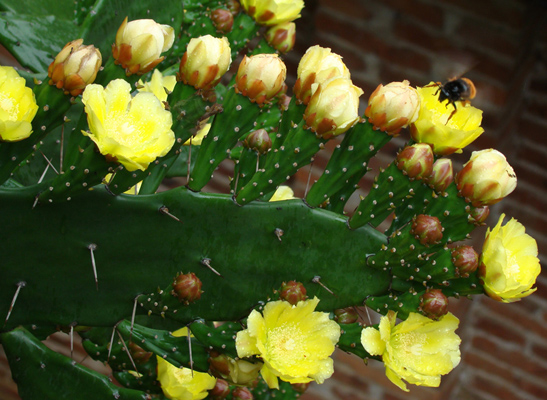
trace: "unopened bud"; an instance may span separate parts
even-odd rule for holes
[[[180,273],[180,274],[176,276],[173,282],[173,289],[172,294],[179,299],[179,301],[187,303],[193,302],[200,299],[202,292],[202,283],[198,277],[194,273],[190,272],[192,273],[184,274]]]
[[[269,102],[273,98],[282,90],[286,76],[286,66],[277,54],[258,54],[250,57],[245,56],[241,62],[236,77],[236,92],[240,93],[259,105]]]
[[[219,378],[217,378],[215,385],[210,391],[209,394],[213,400],[222,400],[226,398],[230,393],[230,387],[227,381]]]
[[[434,155],[430,146],[422,143],[418,143],[404,148],[398,155],[396,160],[398,168],[412,178],[422,179],[430,176],[433,170]]]
[[[302,394],[307,390],[310,385],[311,382],[306,382],[308,383],[299,383],[291,384],[292,388],[297,392],[301,394]]]
[[[238,387],[233,390],[232,395],[233,400],[252,400],[255,398],[254,397],[248,388],[244,387]]]
[[[153,353],[145,350],[133,342],[130,342],[128,346],[129,349],[132,357],[136,364],[145,364],[150,358],[153,354]]]
[[[465,278],[469,276],[469,274],[475,271],[478,267],[479,260],[479,256],[472,246],[466,245],[462,245],[453,249],[451,253],[452,257],[452,262],[456,268],[456,271],[458,275]]]
[[[210,356],[208,360],[211,371],[214,376],[225,378],[229,377],[230,371],[230,361],[229,357],[214,350],[210,352]]]
[[[303,284],[299,282],[294,281],[290,281],[283,284],[280,291],[280,298],[288,302],[293,305],[296,305],[299,301],[307,300],[307,292]]]
[[[264,154],[268,152],[272,145],[272,141],[265,129],[259,129],[252,132],[248,135],[243,144],[248,148],[256,151],[260,154]]]
[[[472,209],[470,214],[471,220],[474,224],[478,226],[484,224],[484,223],[488,217],[490,212],[490,210],[488,206],[484,206],[482,207],[476,207]]]
[[[238,15],[241,9],[241,6],[238,0],[227,0],[225,4],[225,5],[230,12],[231,12],[234,17]]]
[[[440,289],[433,289],[427,291],[421,298],[421,304],[420,306],[423,313],[429,318],[436,320],[443,316],[447,314],[448,310],[448,298],[444,295]]]
[[[434,188],[438,192],[445,192],[454,179],[453,173],[452,160],[445,158],[441,158],[434,162],[432,172],[428,180],[429,185]]]
[[[426,245],[435,244],[439,243],[443,236],[443,229],[439,220],[437,217],[420,214],[414,217],[412,221],[411,232],[422,245]]]
[[[286,53],[292,50],[295,44],[296,34],[296,26],[294,22],[286,22],[272,27],[267,30],[265,34],[265,38],[270,46],[282,53]]]
[[[231,31],[233,26],[234,18],[233,14],[228,9],[218,8],[211,13],[211,19],[215,27],[219,32],[223,33],[227,33]]]
[[[337,322],[340,324],[351,324],[357,322],[359,316],[355,308],[353,307],[346,307],[348,308],[338,309],[334,310],[335,320]]]

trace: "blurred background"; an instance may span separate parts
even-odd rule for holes
[[[518,176],[518,187],[507,199],[492,207],[487,225],[494,226],[502,212],[519,220],[538,242],[542,266],[547,259],[547,56],[547,1],[533,0],[305,0],[305,9],[297,22],[296,49],[284,57],[289,72],[288,85],[294,84],[298,62],[308,47],[318,44],[340,54],[351,72],[353,83],[364,90],[361,107],[361,115],[369,96],[378,84],[407,79],[414,87],[462,76],[470,78],[476,85],[477,95],[472,104],[483,110],[484,134],[460,155],[452,157],[457,172],[475,150],[494,148],[505,154]],[[443,378],[440,388],[411,387],[410,393],[403,392],[386,379],[383,364],[372,360],[367,367],[360,358],[339,351],[335,352],[335,375],[322,385],[312,384],[302,399],[309,400],[456,400],[547,400],[547,270],[537,280],[537,292],[521,301],[513,304],[498,303],[483,296],[477,296],[471,301],[467,299],[451,300],[449,310],[460,318],[459,334],[462,339],[462,361],[455,370]],[[366,193],[378,169],[386,166],[410,137],[404,130],[399,137],[391,141],[369,166],[373,169],[360,183],[361,188],[348,203],[347,211],[351,213],[357,204],[359,194]],[[317,156],[312,168],[306,166],[288,182],[299,198],[304,195],[308,178],[317,179],[325,166],[329,152],[341,139],[331,140],[325,150]],[[0,355],[0,400],[18,399],[5,357]],[[232,169],[231,162],[224,162],[215,173],[215,179],[204,191],[227,192]],[[49,345],[70,355],[68,334],[58,333],[48,340]],[[477,229],[471,242],[480,253],[485,229]],[[80,361],[86,356],[76,343],[74,359]],[[9,55],[1,53],[0,64],[9,66]],[[371,311],[371,317],[374,323],[379,318]],[[181,184],[175,181],[167,183],[171,186]]]

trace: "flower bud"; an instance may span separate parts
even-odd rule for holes
[[[458,275],[465,278],[469,276],[469,274],[473,272],[477,269],[479,260],[479,256],[472,246],[466,245],[462,245],[453,249],[451,253],[452,258],[452,262],[456,269]]]
[[[288,283],[283,282],[280,292],[280,299],[284,300],[288,302],[293,305],[295,305],[300,301],[307,300],[307,292],[303,284],[299,282],[293,281],[286,282]]]
[[[246,147],[258,152],[260,154],[266,154],[270,149],[272,145],[272,141],[270,137],[265,129],[258,129],[258,130],[251,132],[247,137],[243,143],[245,147]]]
[[[71,96],[76,96],[82,93],[87,85],[93,83],[101,66],[102,58],[100,51],[92,45],[83,45],[83,39],[77,39],[65,45],[63,49],[58,54],[48,68],[49,83],[60,89],[64,89],[65,94],[70,93]]]
[[[414,217],[412,221],[411,232],[415,237],[422,245],[426,245],[435,244],[439,243],[443,236],[443,229],[439,220],[437,217],[420,214]]]
[[[423,179],[428,177],[432,174],[434,157],[430,145],[418,143],[404,148],[397,156],[397,167],[411,178]]]
[[[211,19],[216,29],[220,32],[225,34],[230,32],[233,26],[234,18],[233,14],[228,9],[218,8],[211,13]]]
[[[216,85],[228,69],[231,63],[231,52],[229,43],[226,37],[220,38],[216,38],[210,35],[207,35],[191,39],[181,61],[179,70],[178,79],[198,89],[211,89]]]
[[[150,19],[135,20],[128,23],[128,18],[126,17],[117,32],[115,42],[112,46],[112,51],[115,62],[125,68],[127,75],[136,74],[142,75],[150,71],[164,59],[160,54],[170,49],[174,41],[174,29],[167,25],[161,25]]]
[[[180,302],[190,303],[200,299],[202,292],[202,283],[198,277],[193,273],[184,274],[180,273],[175,278],[173,282],[173,289],[171,293],[174,296],[178,298]]]
[[[245,56],[239,66],[236,78],[236,91],[241,94],[248,97],[251,101],[261,105],[268,102],[282,90],[286,75],[286,67],[277,54],[259,54],[249,57]]]
[[[255,398],[254,397],[248,388],[244,387],[238,387],[233,390],[232,395],[232,399],[235,400],[252,400]]]
[[[448,298],[444,295],[440,289],[432,289],[427,291],[420,299],[420,306],[422,311],[428,318],[436,320],[447,314],[448,310]]]
[[[456,183],[460,195],[471,201],[474,206],[478,206],[491,205],[497,203],[508,195],[516,188],[517,180],[514,170],[508,163],[504,155],[498,151],[492,149],[473,152],[470,159],[456,177]]]
[[[365,111],[365,116],[369,118],[369,122],[373,124],[375,128],[392,135],[398,134],[401,129],[416,121],[418,117],[420,108],[420,99],[418,93],[414,88],[410,86],[409,81],[405,80],[402,82],[392,82],[384,86],[381,83],[370,96],[368,106]]]
[[[225,3],[225,5],[230,12],[231,12],[234,17],[238,15],[241,9],[241,6],[238,0],[227,0]]]
[[[294,86],[293,91],[298,100],[307,105],[311,97],[312,91],[312,84],[316,83],[320,84],[330,79],[337,77],[344,77],[350,80],[350,72],[342,61],[342,57],[337,54],[331,52],[331,48],[324,48],[317,45],[309,48],[301,59],[298,66],[297,73],[297,80]]]
[[[304,6],[304,0],[241,0],[240,2],[245,11],[259,24],[270,26],[292,21],[300,17],[300,12]]]
[[[490,210],[488,206],[484,206],[482,207],[476,207],[472,209],[469,218],[470,216],[470,222],[471,222],[478,226],[483,225],[486,220],[489,216]]]
[[[34,92],[26,84],[25,79],[21,77],[13,67],[0,66],[0,142],[13,142],[22,140],[28,138],[32,132],[32,127],[31,123],[35,116],[38,110],[38,106],[36,102]]]
[[[304,114],[304,118],[307,126],[311,128],[318,136],[324,139],[328,139],[341,134],[345,132],[353,126],[359,119],[358,111],[359,101],[359,96],[364,92],[352,83],[350,79],[339,77],[328,80],[320,85],[316,83],[312,85],[312,95]]]
[[[428,180],[429,185],[434,188],[438,192],[445,192],[446,190],[454,180],[452,163],[451,159],[441,158],[434,162],[432,172]]]
[[[229,385],[227,381],[219,378],[217,378],[215,386],[209,393],[209,394],[213,400],[222,400],[226,398],[230,393],[230,389]]]
[[[292,388],[297,392],[301,394],[302,394],[307,390],[310,385],[311,382],[306,382],[308,383],[297,383],[291,384]]]
[[[140,347],[133,342],[129,342],[128,347],[130,351],[132,357],[136,364],[144,364],[148,362],[153,353],[145,350]]]
[[[230,358],[225,355],[213,350],[210,352],[210,356],[208,359],[210,369],[214,376],[220,376],[224,378],[228,376],[230,372]]]
[[[292,50],[295,44],[296,34],[296,26],[293,21],[280,24],[276,25],[268,29],[265,34],[265,38],[270,46],[282,53],[286,53]]]
[[[340,324],[351,324],[357,322],[359,316],[355,308],[353,307],[346,307],[348,308],[338,309],[334,310],[335,320],[337,322]]]

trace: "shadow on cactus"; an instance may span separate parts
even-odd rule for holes
[[[354,85],[340,55],[315,45],[301,58],[290,98],[282,55],[294,45],[294,19],[299,17],[303,1],[227,1],[175,2],[77,2],[75,18],[60,11],[50,19],[71,27],[55,31],[41,15],[4,13],[0,18],[11,21],[12,32],[0,35],[0,40],[31,73],[0,66],[0,185],[2,240],[0,315],[5,315],[1,337],[21,398],[216,399],[297,399],[311,382],[322,383],[333,374],[332,354],[336,346],[361,358],[384,362],[388,378],[404,391],[409,384],[434,386],[460,362],[458,319],[449,312],[449,298],[484,294],[507,303],[531,294],[540,269],[535,241],[515,219],[488,230],[482,252],[460,242],[487,219],[489,207],[510,194],[516,186],[516,176],[503,155],[492,149],[475,152],[460,172],[454,173],[450,159],[482,133],[480,109],[458,102],[456,113],[440,101],[435,85],[415,89],[406,81],[381,85],[371,94],[363,117],[357,113],[362,90]],[[39,341],[59,329],[81,336],[88,355],[111,366],[115,382],[46,347]],[[369,193],[354,210],[344,210],[376,153],[408,127],[412,137],[390,165],[378,172]],[[329,140],[344,134],[318,181],[310,182],[304,199],[297,199],[285,182],[313,159]],[[234,174],[223,195],[203,191],[219,164],[234,163]],[[41,41],[13,45],[18,34],[32,28]],[[367,306],[382,316],[378,325],[360,316]],[[166,178],[178,183],[168,191],[159,187]],[[60,53],[52,62],[48,54],[50,48]]]

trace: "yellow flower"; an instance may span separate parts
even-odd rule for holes
[[[160,57],[161,53],[168,51],[174,43],[174,29],[167,25],[161,25],[150,19],[135,20],[128,23],[128,18],[126,17],[117,32],[115,42],[112,46],[112,52],[117,65],[119,64],[126,69],[126,75],[136,74],[140,75],[149,72],[165,58]]]
[[[60,89],[63,88],[66,94],[70,93],[71,96],[76,96],[82,93],[87,85],[93,83],[101,66],[102,58],[100,51],[92,45],[83,45],[83,39],[77,39],[66,44],[62,50],[58,54],[48,68],[48,76],[51,78],[49,83]]]
[[[164,156],[173,146],[175,139],[174,134],[171,130],[172,120],[171,113],[164,109],[158,98],[151,93],[138,93],[135,97],[131,98],[131,85],[124,80],[118,79],[110,82],[106,88],[96,84],[88,85],[83,93],[82,102],[84,103],[90,132],[82,132],[94,141],[100,152],[108,158],[116,160],[122,164],[130,171],[139,169],[144,171],[157,157]]]
[[[453,106],[446,103],[440,103],[437,92],[439,88],[433,82],[431,86],[427,86],[417,89],[420,99],[420,111],[417,119],[411,126],[411,132],[412,138],[417,142],[426,143],[431,144],[436,155],[448,155],[454,153],[461,153],[463,148],[470,144],[484,132],[484,129],[480,126],[482,121],[482,111],[472,106],[468,103],[456,102],[457,112],[453,114]]]
[[[231,63],[231,51],[229,42],[226,37],[220,38],[216,38],[210,35],[206,35],[200,37],[191,39],[184,54],[180,63],[179,72],[179,80],[198,89],[211,89],[216,85],[227,71]]]
[[[493,299],[504,302],[514,302],[533,293],[536,289],[532,287],[541,271],[540,263],[538,257],[537,241],[525,233],[525,227],[515,219],[511,219],[508,223],[502,226],[506,214],[502,214],[497,224],[492,230],[488,229],[487,231],[479,266],[479,275],[486,293]]]
[[[282,185],[277,188],[277,189],[269,201],[271,202],[278,201],[294,199],[294,193],[292,189],[288,186]]]
[[[208,360],[211,373],[216,376],[227,380],[236,385],[249,385],[258,378],[259,372],[263,364],[259,362],[255,363],[240,359],[236,360],[224,354],[221,354],[215,351],[210,351],[210,356]]]
[[[301,59],[298,66],[297,73],[297,80],[294,86],[293,90],[297,98],[304,104],[308,105],[311,95],[311,91],[312,84],[316,83],[320,84],[330,79],[337,77],[342,77],[350,79],[350,72],[338,54],[332,53],[330,48],[324,48],[317,45],[309,48]]]
[[[168,96],[168,92],[172,92],[176,84],[176,78],[174,75],[170,76],[163,76],[159,70],[155,69],[153,73],[150,81],[145,83],[141,79],[138,82],[139,87],[136,89],[140,92],[149,92],[154,94],[162,103],[166,101]]]
[[[508,195],[516,188],[517,182],[516,174],[502,153],[493,149],[487,149],[473,152],[470,159],[456,177],[456,184],[460,195],[470,200],[474,206],[492,205],[500,201]]]
[[[157,355],[158,380],[161,384],[162,391],[167,398],[175,400],[196,400],[205,398],[208,394],[207,391],[212,389],[215,385],[217,379],[206,373],[194,371],[192,376],[192,369],[186,368],[177,368]]]
[[[252,101],[260,105],[269,101],[280,92],[283,87],[286,76],[286,66],[277,54],[257,54],[250,57],[244,56],[244,59],[240,63],[236,77],[236,91],[247,97]]]
[[[319,301],[318,297],[313,299],[299,302],[294,306],[285,301],[276,301],[267,303],[264,308],[263,315],[254,309],[248,317],[246,330],[238,332],[236,339],[236,347],[239,357],[259,356],[265,362],[260,372],[270,388],[278,388],[278,378],[291,383],[306,383],[312,381],[321,383],[333,374],[333,361],[330,357],[340,336],[340,326],[328,318],[330,314],[314,311]]]
[[[12,142],[26,139],[32,132],[32,127],[31,123],[38,109],[33,91],[26,86],[25,79],[19,76],[15,69],[11,67],[0,66],[0,141]]]
[[[264,25],[275,25],[286,22],[292,21],[300,17],[300,12],[304,6],[304,0],[241,0],[240,2],[242,6],[249,15],[254,18],[257,23]]]
[[[359,105],[359,97],[363,92],[360,88],[352,84],[351,80],[343,77],[335,77],[320,84],[314,83],[312,86],[312,95],[304,113],[304,117],[307,126],[311,128],[317,135],[325,139],[342,134],[352,127],[359,119],[358,109]]]
[[[438,387],[440,383],[440,376],[448,373],[460,363],[460,352],[459,347],[461,340],[455,332],[460,321],[450,313],[446,314],[437,321],[432,320],[420,314],[410,313],[408,319],[396,325],[396,313],[389,311],[388,315],[382,317],[379,326],[379,330],[369,327],[363,329],[361,336],[361,342],[366,351],[373,356],[381,356],[386,368],[386,375],[392,382],[403,390],[408,391],[403,379],[412,384],[420,386]]]

